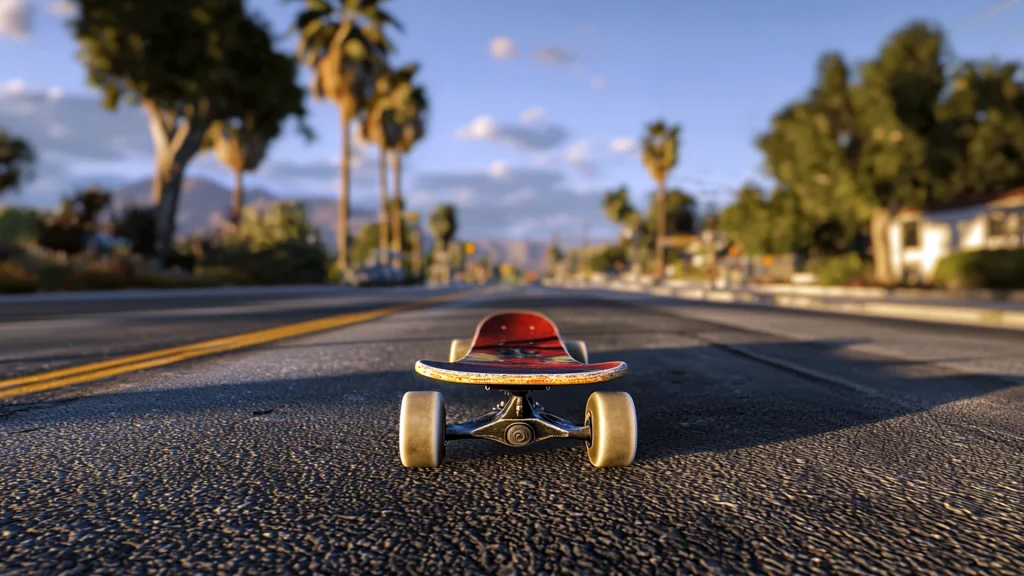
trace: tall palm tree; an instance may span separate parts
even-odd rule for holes
[[[243,125],[243,123],[221,122],[211,127],[214,152],[218,160],[233,172],[235,177],[230,212],[230,221],[237,225],[239,221],[244,198],[243,172],[255,170],[263,160],[269,139],[259,131]]]
[[[401,69],[395,91],[396,108],[393,118],[398,129],[398,138],[391,150],[390,156],[396,209],[392,211],[392,251],[395,256],[392,265],[396,268],[401,268],[403,205],[401,193],[402,167],[402,158],[425,136],[426,126],[426,116],[428,109],[428,101],[425,88],[413,84],[412,79],[418,67],[413,65]]]
[[[664,239],[666,227],[665,193],[668,174],[675,166],[678,161],[680,125],[670,126],[659,120],[647,126],[643,142],[643,162],[649,174],[657,185],[656,205],[654,208],[657,215],[657,225],[655,233],[655,263],[654,278],[661,279],[664,275],[665,254],[664,249]]]
[[[386,0],[340,0],[337,8],[325,0],[305,0],[306,8],[298,15],[295,27],[300,35],[298,52],[303,62],[313,70],[314,76],[310,90],[314,98],[332,101],[339,109],[341,128],[340,190],[337,237],[338,267],[343,273],[349,270],[348,252],[351,175],[351,123],[365,107],[370,97],[373,82],[391,50],[391,45],[383,31],[385,25],[390,24],[401,30],[401,25],[379,6]]]
[[[373,92],[367,107],[363,128],[364,137],[378,146],[378,174],[380,191],[379,198],[378,242],[378,263],[383,265],[388,263],[387,253],[389,245],[389,236],[388,227],[391,223],[389,205],[387,161],[389,151],[397,144],[398,134],[394,128],[392,99],[396,77],[396,73],[385,67],[381,67],[373,85]]]

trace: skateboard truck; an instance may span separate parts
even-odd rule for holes
[[[553,438],[577,439],[589,442],[591,438],[590,425],[577,426],[562,418],[544,410],[542,406],[528,395],[529,390],[504,390],[509,399],[499,403],[494,409],[471,420],[462,423],[445,425],[445,440],[476,439],[488,439],[512,447],[523,447]]]
[[[489,411],[465,422],[453,424],[446,423],[446,409],[442,395],[435,391],[407,392],[403,398],[399,430],[400,457],[405,467],[438,467],[444,458],[446,442],[454,440],[485,439],[519,449],[549,439],[571,439],[585,442],[589,459],[595,467],[617,467],[631,464],[635,456],[637,432],[635,407],[629,393],[596,391],[588,399],[583,425],[578,425],[547,411],[529,395],[532,391],[549,390],[553,387],[607,382],[625,375],[628,369],[624,362],[589,363],[586,345],[581,341],[563,341],[551,320],[537,313],[516,311],[494,314],[481,321],[472,340],[454,340],[451,344],[448,362],[421,360],[416,363],[416,372],[431,379],[452,383],[483,385],[485,389],[505,392],[506,398]]]

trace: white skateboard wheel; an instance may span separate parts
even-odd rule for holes
[[[595,467],[602,468],[629,466],[634,460],[637,444],[637,422],[634,403],[630,395],[624,392],[593,392],[587,401],[585,421],[590,427],[591,439],[586,443],[589,460]]]
[[[435,468],[440,466],[445,454],[445,436],[446,412],[442,394],[435,391],[406,392],[402,401],[399,430],[399,446],[400,456],[403,466],[410,468]]]

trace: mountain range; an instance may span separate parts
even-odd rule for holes
[[[183,236],[201,233],[216,226],[227,214],[231,201],[231,191],[215,182],[202,178],[186,178],[182,184],[177,217],[177,232]],[[257,186],[246,189],[246,205],[265,208],[279,201],[294,201],[305,205],[307,217],[318,228],[326,246],[335,247],[337,224],[337,199],[323,197],[295,197],[283,198]],[[474,258],[486,257],[494,263],[507,262],[524,269],[542,270],[545,263],[545,243],[528,240],[488,239],[472,239],[477,249]],[[112,208],[118,213],[132,206],[147,206],[151,204],[151,181],[147,179],[124,187],[113,193]],[[368,223],[375,221],[377,215],[376,211],[353,205],[350,211],[351,229],[356,232]],[[424,233],[425,250],[429,250],[432,243],[429,233]]]

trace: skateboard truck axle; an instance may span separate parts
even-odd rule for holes
[[[512,447],[522,447],[553,438],[560,438],[590,441],[591,431],[589,426],[577,426],[566,420],[546,411],[528,395],[529,390],[505,390],[509,398],[487,413],[466,422],[445,426],[445,441],[464,439],[488,439]]]

